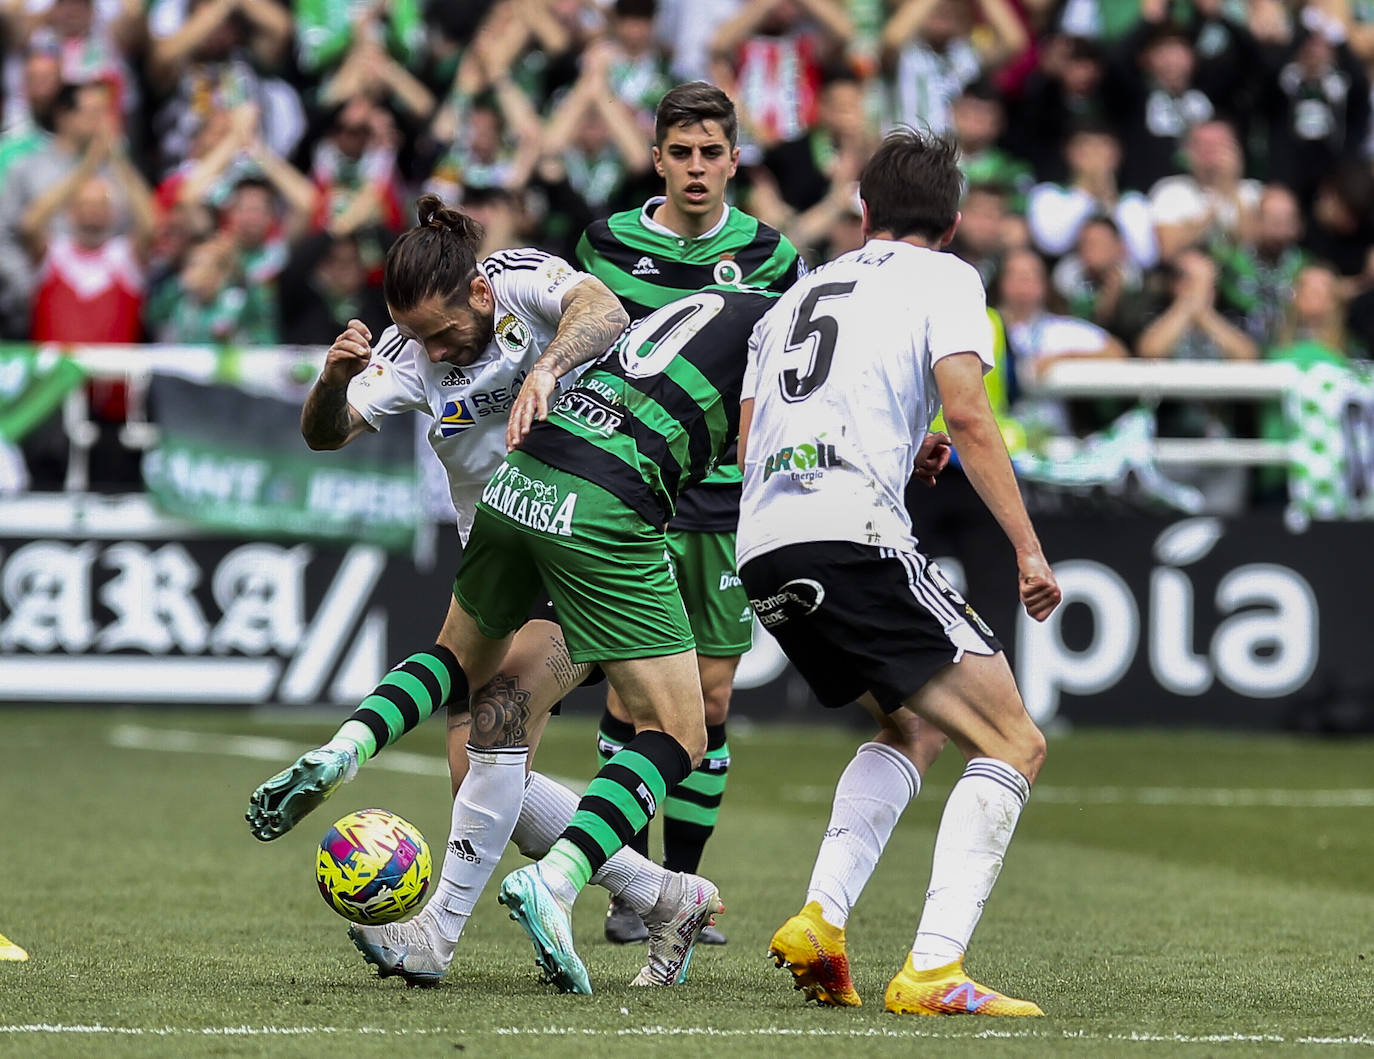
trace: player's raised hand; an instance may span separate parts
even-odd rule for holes
[[[942,431],[926,433],[917,454],[914,470],[915,477],[929,488],[935,486],[937,477],[947,466],[952,453],[951,440],[948,434]]]
[[[558,379],[552,369],[536,364],[527,375],[511,408],[508,421],[506,437],[508,452],[518,448],[536,420],[547,419],[550,399],[557,389]]]
[[[329,349],[321,376],[325,384],[334,387],[346,386],[350,380],[365,369],[371,358],[371,333],[365,324],[357,319],[351,319],[345,331],[337,337]]]
[[[1062,593],[1051,569],[1043,554],[1037,553],[1033,555],[1018,557],[1018,587],[1021,600],[1027,612],[1034,620],[1042,622],[1054,611],[1062,600]]]

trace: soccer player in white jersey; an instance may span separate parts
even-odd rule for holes
[[[859,1005],[845,958],[845,923],[901,813],[920,785],[918,734],[926,723],[944,732],[968,760],[950,795],[939,828],[925,905],[911,950],[885,994],[888,1011],[922,1014],[1040,1015],[1040,1007],[977,984],[963,971],[964,954],[1046,751],[1043,737],[1025,710],[1001,646],[984,622],[919,549],[902,497],[921,441],[939,405],[967,475],[1016,550],[1019,596],[1032,619],[1045,620],[1062,597],[1027,514],[982,382],[994,359],[984,291],[975,269],[941,251],[957,228],[961,183],[953,141],[904,129],[888,135],[860,176],[867,243],[802,279],[758,322],[752,335],[742,399],[740,449],[745,478],[737,550],[740,574],[760,619],[828,708],[860,700],[880,722],[876,739],[861,746],[841,777],[802,910],[775,932],[769,951],[811,999],[836,1006]]]
[[[414,410],[433,419],[428,436],[448,475],[461,538],[466,545],[480,491],[507,453],[508,429],[527,429],[532,418],[543,416],[559,381],[571,382],[580,366],[604,352],[628,323],[615,296],[597,279],[552,256],[533,249],[500,251],[479,262],[474,253],[483,233],[475,221],[428,194],[418,201],[419,225],[401,236],[387,256],[383,289],[394,322],[373,346],[368,328],[356,319],[336,340],[302,411],[302,432],[312,449],[336,449],[382,427],[386,418]],[[462,930],[502,850],[487,848],[473,822],[473,807],[491,802],[491,790],[511,790],[499,777],[526,766],[551,705],[588,676],[591,666],[571,662],[552,614],[541,614],[520,629],[498,674],[471,695],[446,622],[433,647],[412,655],[391,670],[330,741],[263,783],[252,795],[247,818],[255,836],[267,842],[284,834],[376,754],[446,704],[449,710],[448,753],[455,795],[451,837],[436,888],[423,911],[407,923],[349,929],[354,943],[381,976],[400,975],[413,984],[436,982],[446,973]],[[594,880],[640,910],[650,924],[650,961],[638,984],[675,984],[691,951],[676,931],[683,918],[697,914],[695,877],[669,872],[627,849]],[[529,773],[513,839],[528,856],[543,856],[571,819],[579,801],[572,792],[537,773]]]

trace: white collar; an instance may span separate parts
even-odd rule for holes
[[[650,198],[642,208],[640,216],[641,223],[652,232],[674,239],[684,239],[685,237],[653,219],[652,212],[667,201],[666,196],[656,196]],[[710,230],[695,238],[699,240],[711,238],[719,233],[724,227],[729,219],[731,208],[727,202],[722,204],[723,210],[720,220]]]

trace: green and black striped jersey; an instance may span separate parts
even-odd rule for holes
[[[620,212],[587,227],[575,251],[580,267],[603,281],[617,296],[633,321],[664,305],[712,285],[758,287],[782,293],[807,270],[795,247],[780,232],[739,210],[726,206],[721,222],[699,238],[682,237],[651,219],[664,198],[651,198],[641,209]]]
[[[617,295],[633,322],[656,309],[712,285],[760,288],[781,293],[809,270],[793,244],[777,230],[727,205],[719,223],[697,239],[681,236],[653,220],[653,214],[666,199],[653,197],[639,209],[624,211],[588,226],[575,251],[580,267],[599,278]],[[705,531],[733,531],[737,522],[740,474],[731,458],[706,483],[713,488],[683,498],[674,528]]]
[[[608,353],[589,367],[575,386],[557,401],[546,420],[536,422],[520,448],[545,463],[598,484],[620,498],[653,525],[663,526],[673,514],[679,493],[711,474],[738,434],[740,393],[747,360],[747,346],[752,329],[776,298],[775,292],[714,286],[656,310],[631,327]]]

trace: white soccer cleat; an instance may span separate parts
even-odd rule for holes
[[[378,968],[378,977],[402,976],[409,985],[436,985],[447,972],[453,956],[443,957],[438,950],[440,946],[423,915],[405,922],[373,926],[355,925],[348,929],[349,936],[366,961]]]
[[[694,949],[704,928],[711,922],[714,915],[725,911],[716,886],[707,879],[687,873],[670,873],[665,880],[659,899],[644,917],[649,936],[649,960],[632,982],[632,986],[668,986],[681,984],[685,979]]]

